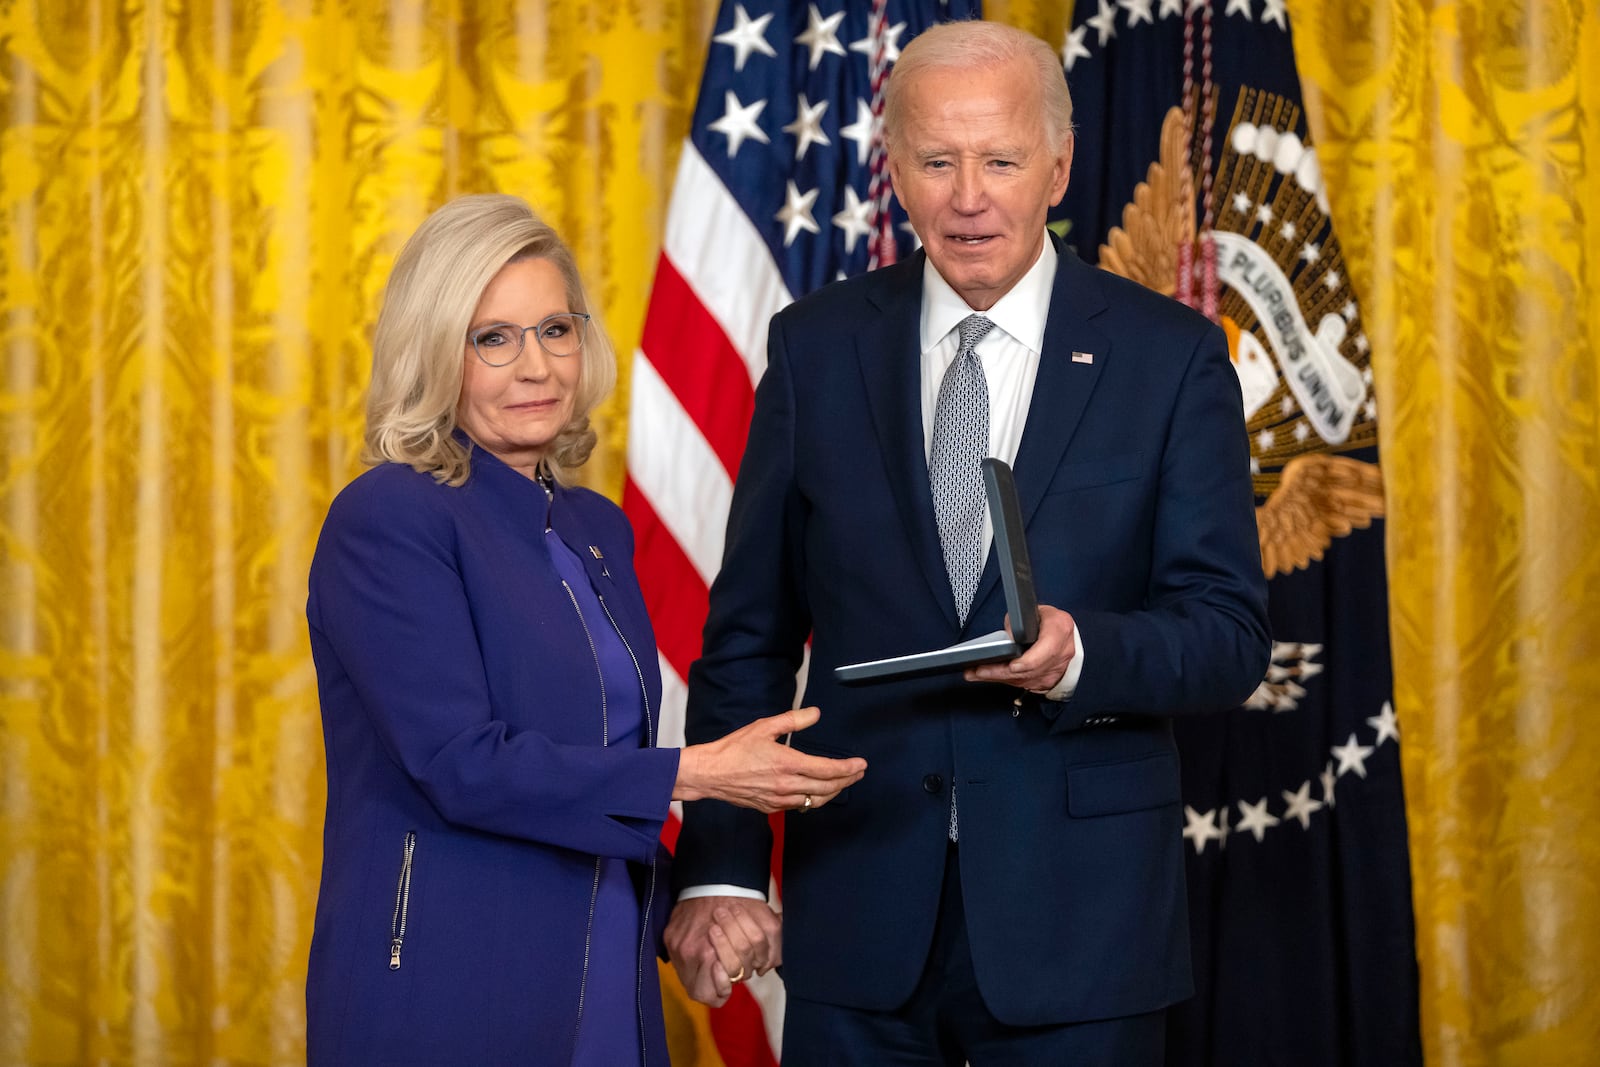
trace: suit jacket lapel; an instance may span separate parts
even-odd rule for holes
[[[857,352],[875,432],[888,469],[889,481],[911,550],[933,596],[953,629],[959,626],[939,539],[923,443],[921,400],[920,339],[922,252],[902,264],[877,273],[866,298],[879,312],[857,336]]]
[[[1016,460],[1013,466],[1025,529],[1038,507],[1081,420],[1090,396],[1112,354],[1110,340],[1089,321],[1107,306],[1097,279],[1097,270],[1084,264],[1052,234],[1059,258],[1045,330],[1040,363]],[[998,565],[992,549],[973,600],[975,608],[998,587]]]

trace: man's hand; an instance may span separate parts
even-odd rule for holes
[[[664,933],[667,951],[690,998],[716,1008],[731,996],[734,974],[742,979],[764,973],[781,964],[781,917],[764,901],[736,897],[712,896],[689,899],[676,904]]]
[[[1040,633],[1037,641],[1021,655],[1005,663],[987,664],[969,668],[964,673],[965,680],[999,683],[1014,686],[1038,694],[1047,693],[1061,681],[1072,659],[1076,655],[1075,624],[1070,614],[1048,605],[1040,605]],[[1012,631],[1008,618],[1005,630]]]

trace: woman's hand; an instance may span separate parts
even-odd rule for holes
[[[809,755],[790,748],[784,741],[787,735],[815,724],[821,716],[818,707],[807,707],[760,719],[713,742],[683,748],[672,798],[687,801],[714,798],[768,813],[783,810],[810,810],[821,806],[864,776],[867,764],[862,758],[832,759]]]
[[[732,993],[733,985],[757,975],[765,974],[782,963],[782,919],[764,900],[722,896],[700,896],[677,902],[663,935],[668,954],[690,998],[716,1007],[722,1005]]]

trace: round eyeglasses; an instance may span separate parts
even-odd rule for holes
[[[502,367],[514,362],[522,353],[527,332],[532,331],[540,348],[550,355],[558,357],[576,355],[582,348],[590,315],[586,313],[566,312],[548,315],[532,327],[506,323],[491,324],[471,330],[469,339],[479,359],[490,367]]]

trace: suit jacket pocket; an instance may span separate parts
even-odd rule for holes
[[[399,971],[402,966],[402,954],[409,925],[413,872],[417,834],[415,830],[409,830],[405,833],[396,883],[390,931],[391,936],[388,968],[392,971]]]
[[[1178,804],[1181,798],[1177,756],[1169,752],[1159,752],[1151,755],[1123,762],[1073,767],[1067,771],[1069,814],[1074,817],[1091,817],[1131,812]]]
[[[1144,465],[1143,451],[1063,464],[1059,467],[1047,490],[1047,495],[1088,489],[1136,479],[1143,473]]]

